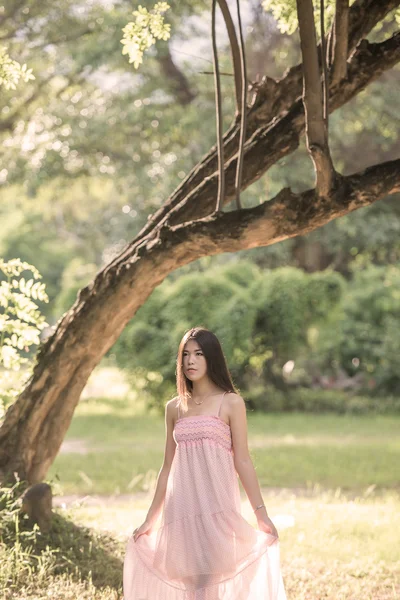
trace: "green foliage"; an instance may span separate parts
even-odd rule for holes
[[[2,224],[0,231],[0,255],[7,257],[18,256],[33,263],[45,279],[49,302],[43,309],[46,318],[52,325],[72,305],[80,288],[88,284],[100,268],[115,256],[144,223],[145,219],[134,207],[134,190],[129,194],[121,193],[116,182],[95,177],[83,178],[67,183],[56,180],[41,189],[41,193],[33,199],[18,186],[9,186],[3,190],[0,217]]]
[[[7,90],[15,90],[20,80],[26,82],[35,79],[31,69],[28,69],[26,64],[22,65],[10,57],[7,51],[7,47],[0,47],[0,87],[3,87]]]
[[[122,548],[110,535],[93,531],[85,527],[75,525],[70,516],[54,512],[52,520],[52,527],[49,533],[42,533],[36,524],[32,524],[26,514],[21,512],[23,490],[27,487],[25,482],[18,482],[12,488],[0,487],[0,593],[2,598],[12,590],[23,589],[26,593],[35,589],[47,589],[53,577],[63,574],[65,582],[88,580],[94,598],[94,586],[102,587],[110,586],[120,591],[121,584],[122,562],[121,563]]]
[[[225,279],[245,289],[255,282],[259,280],[262,275],[262,271],[253,261],[237,258],[235,257],[234,259],[220,266],[211,267],[211,275],[217,278],[221,276]]]
[[[67,264],[62,274],[61,289],[55,301],[53,310],[55,314],[62,314],[72,307],[80,290],[87,285],[95,276],[98,270],[96,265],[94,264],[83,262],[82,258],[76,257]]]
[[[255,381],[253,385],[247,388],[245,394],[245,398],[250,410],[262,413],[279,413],[287,411],[287,407],[288,401],[287,394],[273,386],[267,384],[263,381]]]
[[[375,414],[400,415],[400,398],[393,396],[389,396],[378,398],[362,395],[354,395],[340,390],[326,389],[314,389],[299,387],[284,392],[269,385],[256,385],[246,390],[246,400],[252,410],[269,413],[292,412],[320,414],[358,415]]]
[[[261,281],[256,283],[250,294],[257,299],[257,324],[255,334],[255,344],[260,354],[269,349],[274,356],[278,358],[280,363],[294,357],[300,347],[307,343],[308,327],[323,318],[339,299],[342,292],[344,283],[342,277],[334,272],[324,272],[309,275],[299,269],[292,267],[282,267],[282,268],[265,272]]]
[[[163,15],[170,7],[167,2],[158,2],[151,11],[140,5],[137,10],[133,11],[135,19],[133,22],[129,22],[123,29],[124,35],[121,42],[124,46],[121,54],[128,54],[129,58],[129,62],[134,64],[136,70],[143,61],[143,55],[145,51],[155,44],[157,40],[162,40],[167,41],[170,37],[170,32],[171,26],[165,23]]]
[[[1,309],[0,320],[1,337],[0,346],[0,364],[8,369],[17,369],[26,361],[18,353],[34,344],[40,344],[39,332],[47,325],[34,300],[47,302],[48,298],[45,289],[45,284],[34,280],[42,277],[36,268],[29,264],[18,259],[14,259],[6,262],[0,258],[0,270],[5,279],[0,282],[0,305]],[[25,271],[31,271],[33,277],[27,280],[23,277],[16,279]]]
[[[398,325],[400,318],[400,269],[394,266],[384,267],[370,265],[366,268],[355,273],[354,279],[348,288],[336,312],[321,331],[316,347],[316,360],[324,368],[332,372],[339,368],[344,369],[349,375],[362,374],[366,385],[371,390],[375,389],[392,393],[400,393],[400,377],[398,369],[399,359],[399,344]]]
[[[345,371],[349,379],[358,373],[362,374],[366,391],[373,389],[389,394],[398,393],[399,380],[398,371],[399,337],[394,335],[400,315],[400,276],[398,267],[371,267],[356,274],[353,282],[347,284],[338,273],[327,271],[310,275],[291,267],[262,271],[257,268],[251,270],[247,287],[245,278],[248,263],[239,261],[234,265],[216,267],[203,274],[187,274],[159,286],[127,327],[114,347],[117,364],[132,374],[132,382],[139,373],[149,372],[148,392],[157,395],[173,393],[176,354],[178,343],[185,330],[196,324],[202,324],[214,331],[220,339],[237,386],[252,395],[270,386],[310,385],[316,372],[328,375]],[[286,410],[300,408],[300,403],[291,404],[286,394],[274,391],[272,405]],[[290,376],[286,375],[283,366],[291,360],[296,367]],[[355,399],[349,406],[356,411],[359,402],[361,413],[365,406]],[[340,398],[338,413],[342,410],[340,402],[345,403],[343,394]],[[312,409],[309,401],[307,410]],[[319,410],[317,401],[314,409]]]
[[[262,5],[265,11],[271,11],[274,18],[277,22],[281,32],[291,34],[296,30],[298,22],[297,20],[296,1],[292,0],[286,2],[282,2],[279,0],[263,0]]]
[[[287,0],[284,2],[281,0],[262,0],[261,4],[265,11],[271,12],[274,18],[277,22],[278,27],[281,32],[291,35],[296,31],[298,24],[296,0]],[[384,28],[387,37],[388,31],[400,22],[400,9],[394,9],[374,28],[373,33],[378,32]],[[332,25],[334,19],[336,0],[324,0],[325,14],[325,27],[326,29]],[[319,27],[320,17],[320,2],[313,2],[314,6],[314,14],[317,25],[317,32]],[[352,5],[355,0],[350,0],[349,4]]]
[[[144,370],[149,372],[152,380],[148,385],[152,392],[162,398],[168,389],[172,394],[175,377],[175,364],[178,345],[183,333],[193,325],[202,325],[212,330],[219,337],[237,387],[249,389],[258,381],[265,385],[269,376],[264,366],[272,364],[279,373],[286,360],[295,358],[302,348],[308,346],[308,334],[310,326],[325,318],[330,309],[337,303],[343,288],[343,281],[339,273],[327,272],[309,275],[298,269],[288,267],[274,270],[261,270],[247,261],[237,261],[227,265],[217,266],[204,273],[189,273],[174,280],[168,279],[154,291],[144,306],[140,308],[132,322],[127,326],[114,346],[112,352],[115,356],[117,365],[127,370],[132,382]]]
[[[45,284],[35,280],[42,279],[39,271],[33,266],[16,258],[7,262],[0,258],[0,273],[3,277],[0,281],[0,365],[2,369],[0,373],[0,398],[2,405],[2,409],[16,397],[20,386],[16,386],[10,371],[19,371],[22,366],[30,362],[26,355],[32,345],[38,345],[40,341],[40,333],[47,325],[36,301],[43,302],[48,302],[48,297],[45,290]],[[30,271],[32,276],[29,280],[20,275],[26,271]],[[26,369],[24,374],[24,378],[28,374]]]
[[[282,33],[292,34],[297,29],[298,23],[297,15],[296,0],[288,0],[284,2],[281,0],[262,0],[262,5],[265,11],[270,11],[277,22],[279,28]],[[332,23],[335,7],[335,0],[325,0],[325,26],[327,27]],[[314,3],[314,10],[315,18],[319,23],[320,13],[320,5],[318,1],[317,3]]]

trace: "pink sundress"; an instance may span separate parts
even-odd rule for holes
[[[280,569],[279,541],[271,535],[254,528],[242,515],[238,476],[234,466],[231,427],[219,416],[222,400],[217,415],[200,415],[178,418],[176,422],[173,435],[177,445],[168,480],[160,525],[150,533],[139,536],[136,542],[130,537],[127,544],[123,574],[124,600],[287,600]]]

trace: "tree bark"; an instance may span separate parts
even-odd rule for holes
[[[196,96],[191,89],[188,81],[185,75],[177,66],[174,61],[170,51],[169,45],[165,43],[165,46],[161,48],[156,57],[163,74],[167,79],[169,83],[171,91],[182,106],[186,106],[192,102]]]
[[[348,42],[349,0],[336,0],[336,4],[335,17],[333,29],[333,38],[332,51],[333,55],[332,74],[332,83],[337,84],[341,79],[346,78],[348,50]]]
[[[307,148],[314,165],[316,177],[316,188],[320,197],[328,196],[335,182],[335,172],[329,148],[327,123],[324,117],[324,101],[320,67],[319,66],[317,41],[312,0],[297,0],[297,9],[299,25],[300,41],[303,63],[303,99],[305,115]]]
[[[177,268],[203,256],[269,245],[297,235],[302,235],[334,219],[400,190],[400,162],[396,161],[375,166],[362,173],[346,177],[338,176],[338,185],[322,203],[313,189],[295,196],[289,189],[282,190],[275,199],[250,209],[224,213],[220,212],[201,218],[211,212],[214,206],[217,179],[214,175],[198,182],[198,174],[209,169],[211,153],[194,171],[191,185],[188,180],[168,203],[169,209],[163,217],[155,220],[152,227],[127,246],[116,259],[100,271],[92,283],[81,290],[75,303],[59,322],[52,336],[40,347],[34,372],[24,391],[7,412],[0,433],[0,470],[2,478],[11,477],[16,472],[30,483],[41,481],[56,456],[71,420],[82,390],[92,370],[115,342],[125,326],[155,288],[166,276]],[[304,125],[304,117],[301,99],[297,97],[287,112],[271,123],[261,121],[246,146],[243,188],[259,178],[271,165],[297,147]],[[347,78],[330,89],[330,108],[334,110],[349,100],[383,72],[400,60],[400,34],[380,44],[361,43],[351,58]],[[235,156],[226,165],[228,200],[234,198]]]

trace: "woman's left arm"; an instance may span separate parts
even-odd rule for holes
[[[253,510],[255,510],[259,505],[264,504],[257,475],[248,449],[247,426],[247,419],[245,402],[241,396],[231,393],[229,400],[229,414],[232,437],[234,456],[234,465]],[[266,507],[261,507],[255,513],[259,528],[264,531],[278,537],[278,533],[274,525],[268,515]]]

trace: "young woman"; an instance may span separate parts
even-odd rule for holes
[[[165,412],[166,440],[164,461],[158,476],[154,497],[144,522],[135,529],[127,545],[123,574],[124,600],[287,600],[280,570],[278,533],[268,514],[262,499],[258,479],[248,451],[245,401],[235,390],[219,341],[213,333],[204,328],[196,327],[186,332],[179,346],[176,371],[178,396],[167,403]],[[238,475],[257,518],[258,530],[251,526],[241,514],[241,502]],[[162,511],[161,523],[156,528],[156,522]]]

